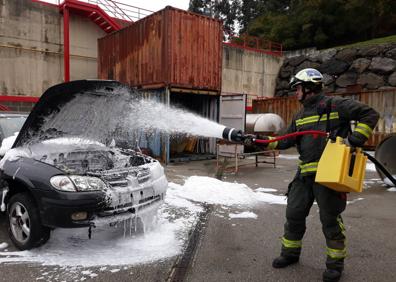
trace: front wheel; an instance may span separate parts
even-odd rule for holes
[[[9,227],[8,229],[10,238],[16,247],[21,250],[28,250],[39,246],[47,242],[50,236],[50,229],[41,225],[41,222],[38,208],[34,201],[28,193],[20,193],[11,197],[8,203],[8,219]]]

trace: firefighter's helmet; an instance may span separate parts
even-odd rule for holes
[[[295,89],[298,85],[302,85],[303,87],[304,92],[311,92],[318,93],[322,90],[323,86],[323,76],[318,70],[311,68],[307,68],[300,71],[294,76],[291,79],[289,84],[291,89]]]

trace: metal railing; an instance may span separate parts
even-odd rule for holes
[[[231,46],[254,50],[254,51],[258,51],[262,52],[276,56],[283,56],[283,49],[282,44],[268,40],[262,39],[254,36],[250,36],[245,34],[239,36],[235,36],[231,33],[227,33],[228,40],[224,43]]]
[[[98,6],[110,16],[114,18],[120,19],[126,21],[135,21],[140,19],[153,13],[153,11],[138,7],[116,1],[110,0],[73,0],[76,1],[83,2],[96,5]],[[56,5],[60,5],[67,0],[32,0],[38,2],[43,2],[52,4]]]
[[[134,6],[127,4],[111,0],[87,0],[82,2],[88,2],[88,3],[97,5],[111,17],[127,21],[135,21],[140,19],[153,13],[152,11]]]

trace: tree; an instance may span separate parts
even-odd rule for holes
[[[238,22],[240,26],[240,34],[246,32],[249,24],[253,21],[260,16],[276,12],[277,13],[282,13],[286,11],[290,5],[291,0],[242,0],[242,3],[239,5]]]
[[[240,3],[239,0],[210,0],[206,1],[202,0],[190,0],[189,5],[189,11],[212,17],[223,21],[224,29],[226,34],[230,35],[236,33],[236,27],[235,25],[238,18],[237,15],[239,8]]]
[[[250,21],[246,18],[247,24],[246,31],[251,35],[283,43],[284,49],[293,49],[311,47],[325,48],[388,35],[393,35],[396,28],[396,1],[392,0],[334,0],[330,1],[326,0],[293,0],[270,4],[273,1],[260,1],[266,3],[259,16]]]
[[[225,30],[229,33],[246,34],[282,43],[285,49],[294,49],[312,47],[325,48],[395,34],[396,26],[396,0],[390,0],[270,0],[190,0],[190,10],[223,20]]]
[[[200,0],[190,0],[189,5],[188,11],[189,9],[189,11],[201,14],[204,14],[204,10],[206,6],[206,4],[204,4],[208,1]]]

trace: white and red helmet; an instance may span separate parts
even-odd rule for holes
[[[298,85],[302,85],[305,92],[313,92],[317,93],[321,91],[323,87],[323,76],[318,70],[311,68],[307,68],[300,71],[294,76],[291,79],[289,84],[291,89],[295,89]]]

